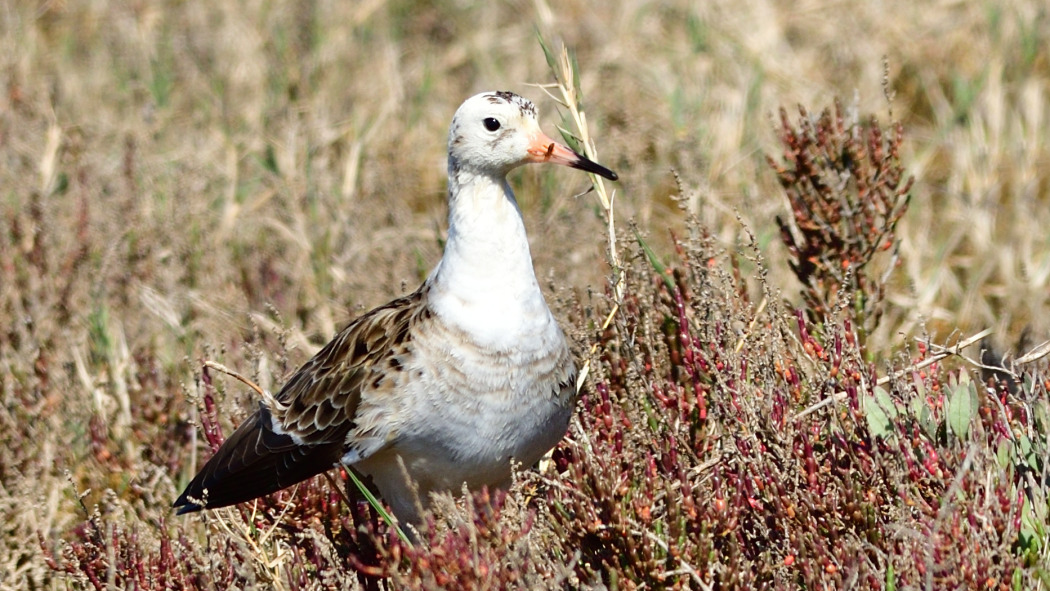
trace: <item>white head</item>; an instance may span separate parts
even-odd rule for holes
[[[454,116],[449,135],[449,171],[468,171],[478,174],[502,176],[514,168],[523,164],[549,162],[584,170],[615,181],[618,177],[614,172],[580,155],[551,139],[541,131],[537,122],[537,112],[533,103],[511,92],[500,91],[481,93],[466,100],[459,108]]]

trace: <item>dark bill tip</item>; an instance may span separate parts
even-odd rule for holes
[[[577,160],[570,165],[574,168],[588,172],[601,176],[609,180],[614,181],[618,181],[618,175],[609,169],[597,163],[592,161],[577,153]]]

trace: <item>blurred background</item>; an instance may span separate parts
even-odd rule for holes
[[[632,219],[666,253],[669,231],[684,228],[679,201],[731,249],[740,244],[744,223],[760,242],[776,284],[790,300],[799,288],[787,274],[773,218],[787,209],[765,157],[778,155],[773,119],[783,106],[794,120],[800,103],[814,115],[838,98],[853,112],[904,122],[904,163],[917,178],[911,210],[902,223],[901,267],[895,275],[885,339],[916,332],[924,319],[937,334],[992,326],[1008,341],[1029,325],[1044,335],[1050,264],[1048,189],[1050,118],[1047,8],[1038,2],[881,2],[877,3],[653,2],[415,2],[12,2],[2,9],[1,171],[5,224],[37,206],[54,251],[88,249],[69,303],[79,311],[120,309],[115,323],[128,339],[170,340],[187,334],[218,339],[244,331],[247,317],[275,306],[291,329],[324,341],[346,317],[416,285],[439,256],[444,227],[445,146],[450,115],[464,98],[482,90],[509,89],[537,101],[545,129],[552,134],[562,118],[555,104],[533,85],[552,81],[536,35],[575,51],[584,101],[601,161],[621,173],[616,206],[621,223]],[[604,284],[602,221],[592,200],[574,198],[588,183],[570,171],[526,170],[512,176],[527,217],[539,274],[573,288]],[[25,255],[27,237],[6,246],[8,257]],[[893,103],[883,97],[884,56]],[[173,356],[194,353],[189,340]]]

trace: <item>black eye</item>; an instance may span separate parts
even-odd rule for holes
[[[494,118],[491,117],[483,119],[483,123],[486,129],[491,132],[497,131],[500,127],[500,122]]]

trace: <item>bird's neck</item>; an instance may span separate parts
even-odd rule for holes
[[[496,348],[513,346],[528,334],[551,323],[552,319],[536,279],[522,216],[512,192],[504,177],[460,171],[450,163],[449,186],[449,232],[442,259],[428,279],[431,304],[443,319],[468,333],[480,344]]]

